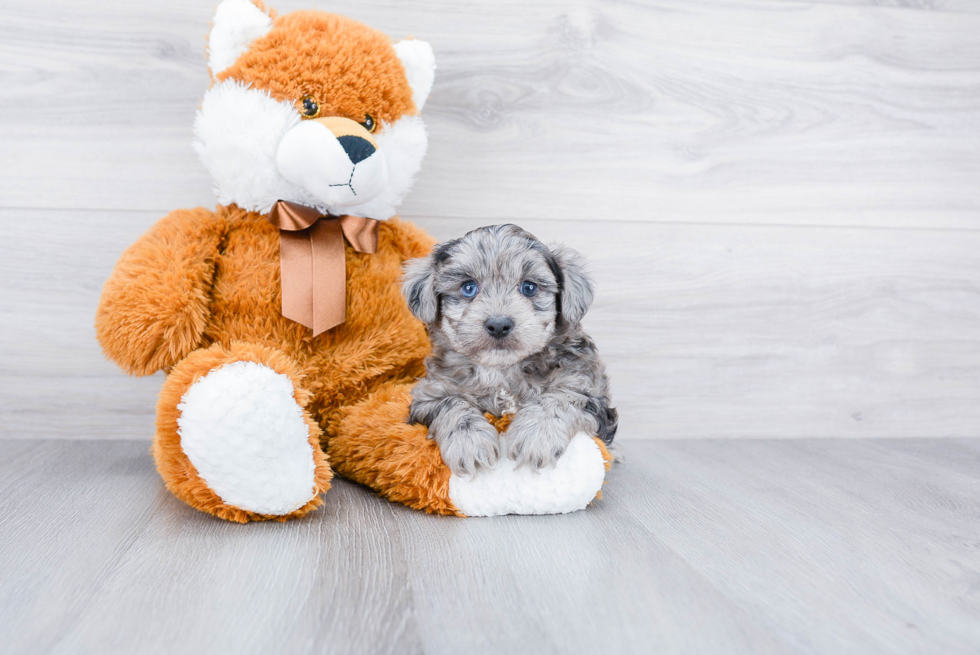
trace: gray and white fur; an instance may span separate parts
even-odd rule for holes
[[[429,257],[408,261],[402,289],[412,313],[427,325],[434,352],[426,361],[426,376],[415,384],[409,420],[428,426],[430,438],[435,439],[448,466],[457,474],[469,474],[493,464],[504,454],[521,466],[553,467],[575,433],[584,432],[611,444],[617,428],[617,411],[610,406],[608,378],[593,342],[579,326],[593,299],[593,284],[584,271],[580,254],[562,246],[548,248],[529,233],[514,225],[498,225],[475,229],[461,238],[439,244]],[[511,425],[500,441],[494,427],[484,418],[484,411],[499,416],[514,414]]]

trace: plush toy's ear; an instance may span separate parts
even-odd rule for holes
[[[406,263],[402,286],[402,291],[410,310],[414,316],[428,325],[434,323],[438,316],[438,298],[435,291],[433,262],[431,257],[412,259]]]
[[[560,310],[562,320],[571,325],[577,324],[584,316],[593,302],[594,294],[592,281],[587,275],[584,269],[584,260],[578,252],[564,246],[555,246],[550,249],[557,262],[562,274],[562,289],[560,297]]]
[[[408,82],[413,91],[413,102],[420,113],[433,85],[436,66],[432,49],[427,42],[414,39],[408,39],[394,43],[394,48],[405,69]]]
[[[265,35],[272,27],[272,17],[264,10],[249,0],[223,0],[216,10],[209,38],[209,68],[213,77],[229,67],[248,49],[252,41]]]

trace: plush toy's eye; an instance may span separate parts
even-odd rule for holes
[[[373,133],[376,129],[377,125],[375,120],[370,114],[365,115],[365,120],[360,124],[369,132]]]
[[[538,288],[536,284],[532,282],[528,281],[524,281],[521,286],[520,292],[527,297],[532,297],[536,295]]]
[[[302,114],[307,118],[316,118],[320,112],[320,106],[313,97],[308,95],[301,98]]]
[[[464,297],[469,298],[475,297],[479,290],[479,288],[476,282],[472,280],[467,280],[461,287],[461,293]]]

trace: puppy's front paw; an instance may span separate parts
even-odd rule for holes
[[[465,475],[474,473],[480,468],[489,468],[499,460],[501,452],[497,431],[482,417],[465,417],[448,434],[439,436],[438,441],[443,460],[455,474]]]
[[[550,416],[539,407],[531,405],[520,410],[506,431],[508,457],[516,462],[518,467],[531,466],[536,468],[553,467],[566,449],[572,435],[563,423]]]

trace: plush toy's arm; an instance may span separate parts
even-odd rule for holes
[[[216,256],[225,231],[224,223],[210,210],[199,209],[174,211],[160,221],[124,252],[104,286],[96,317],[96,335],[106,354],[130,374],[147,375],[173,365],[199,346],[209,313],[210,292]]]

